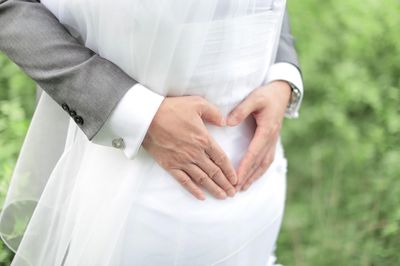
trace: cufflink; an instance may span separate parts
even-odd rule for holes
[[[114,148],[121,149],[125,147],[125,144],[123,138],[117,138],[112,140],[112,145]]]

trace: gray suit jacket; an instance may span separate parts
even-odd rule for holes
[[[72,36],[68,31],[46,7],[38,1],[32,0],[0,0],[0,50],[6,53],[10,59],[22,68],[24,72],[34,80],[72,117],[90,141],[106,121],[113,109],[126,92],[137,82],[129,76],[113,63],[101,57],[85,46]],[[294,42],[290,30],[289,18],[286,11],[276,59],[276,62],[287,62],[299,67],[297,56],[294,46]]]

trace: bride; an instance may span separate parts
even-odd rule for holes
[[[86,46],[115,64],[162,99],[147,131],[128,160],[120,150],[90,142],[73,119],[65,120],[65,114],[48,94],[42,93],[16,166],[0,219],[0,234],[5,243],[16,253],[12,265],[71,266],[135,265],[144,266],[166,265],[193,266],[216,265],[225,266],[244,265],[259,266],[272,265],[274,261],[273,253],[284,211],[286,180],[286,161],[279,135],[280,124],[290,97],[290,87],[284,82],[277,81],[268,86],[271,65],[275,60],[286,4],[284,0],[201,0],[114,0],[43,0],[43,4],[74,34],[83,40]],[[52,135],[49,125],[57,125],[64,138]],[[117,139],[114,148],[125,145],[122,139]],[[273,126],[267,129],[265,121],[274,121]],[[137,103],[145,110],[147,102]],[[59,148],[61,157],[54,156]]]

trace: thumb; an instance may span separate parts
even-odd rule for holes
[[[199,113],[202,119],[204,119],[209,122],[219,126],[226,126],[225,119],[222,114],[216,106],[208,102],[205,102],[205,103],[201,105],[200,112],[201,113]]]
[[[226,121],[227,125],[231,126],[235,126],[239,124],[240,123],[252,113],[256,108],[257,107],[255,102],[253,98],[251,97],[246,97],[243,101],[236,106],[228,115]]]

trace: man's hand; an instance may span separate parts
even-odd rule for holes
[[[237,106],[230,113],[227,118],[227,125],[234,126],[242,122],[248,115],[252,114],[255,119],[257,126],[254,136],[244,157],[241,161],[237,170],[238,180],[236,187],[237,191],[241,190],[245,190],[266,171],[273,161],[275,154],[275,150],[286,108],[290,98],[291,89],[288,83],[284,81],[275,81],[258,88],[253,91]]]
[[[202,119],[219,126],[225,126],[225,120],[217,108],[199,96],[181,96],[177,97],[165,97],[151,123],[144,139],[142,145],[164,169],[170,173],[178,182],[197,198],[201,200],[205,199],[204,193],[199,186],[206,188],[211,194],[220,199],[225,199],[228,195],[233,197],[236,192],[234,186],[237,181],[236,172],[229,159],[219,145],[210,135]]]

